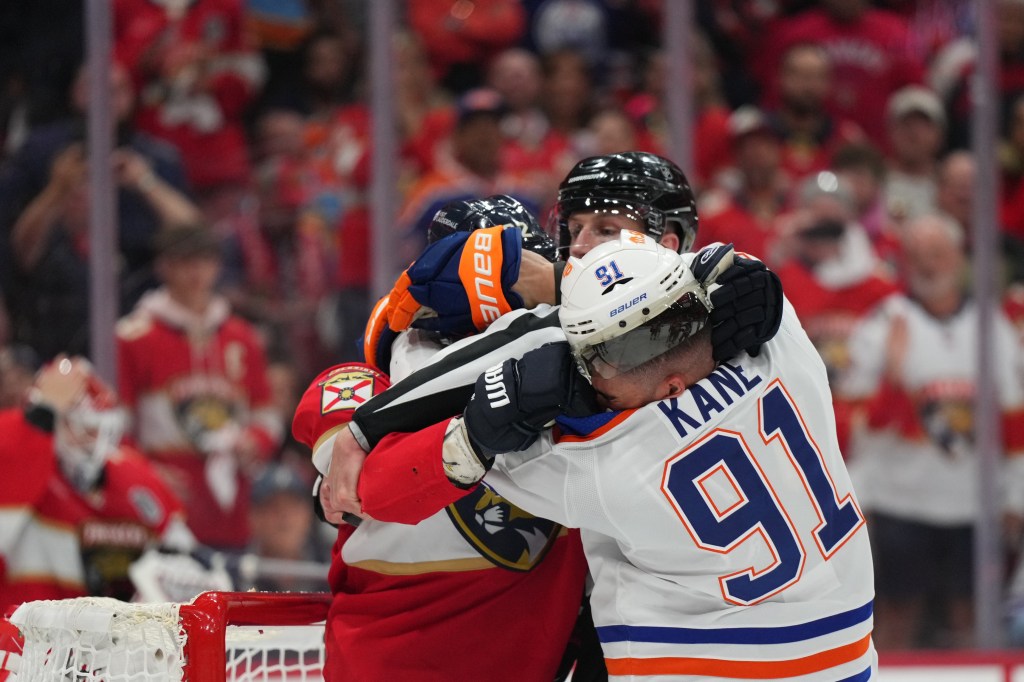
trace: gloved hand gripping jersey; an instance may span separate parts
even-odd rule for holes
[[[445,467],[450,479],[457,485],[469,486],[477,482],[490,467],[496,454],[524,450],[534,443],[544,429],[548,428],[559,414],[574,416],[590,415],[600,411],[593,388],[577,370],[567,343],[554,343],[529,351],[519,360],[511,359],[488,370],[478,378],[473,396],[467,405],[461,419],[453,420],[445,439]]]
[[[762,345],[774,337],[780,327],[783,311],[783,293],[781,281],[776,273],[768,269],[761,261],[735,254],[733,265],[717,276],[714,283],[720,286],[708,290],[713,307],[711,313],[713,357],[716,362],[726,361],[745,350],[752,356],[757,356]],[[698,263],[703,253],[717,247],[713,245],[700,250],[694,264]]]

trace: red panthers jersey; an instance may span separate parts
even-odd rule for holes
[[[28,422],[20,409],[0,411],[0,469],[6,473],[0,479],[0,612],[25,601],[95,595],[129,600],[134,592],[127,573],[128,566],[167,530],[172,520],[182,514],[180,503],[137,451],[123,445],[107,463],[98,489],[85,495],[70,485],[60,473],[52,435]]]

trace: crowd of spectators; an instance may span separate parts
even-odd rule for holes
[[[692,83],[667,83],[660,0],[420,0],[399,3],[399,26],[392,39],[394,83],[370,83],[366,77],[368,3],[357,0],[114,0],[112,85],[119,240],[121,394],[135,415],[134,438],[190,500],[199,498],[193,530],[203,541],[226,548],[252,546],[247,529],[248,486],[269,462],[286,461],[304,475],[313,472],[284,434],[299,388],[329,363],[358,358],[357,342],[371,303],[370,215],[371,87],[392,87],[396,109],[398,220],[390,234],[377,237],[404,263],[416,258],[435,210],[448,201],[501,193],[514,195],[544,220],[561,177],[584,156],[636,149],[669,155],[666,93],[687,86],[693,102],[693,164],[687,173],[700,198],[697,246],[721,240],[760,257],[775,269],[830,372],[842,442],[853,474],[863,478],[862,504],[891,537],[914,538],[913,556],[898,555],[894,541],[878,542],[880,618],[902,626],[878,631],[878,646],[969,645],[970,533],[978,502],[971,482],[974,454],[970,431],[974,376],[963,370],[976,347],[968,289],[976,163],[969,148],[971,79],[978,54],[968,0],[698,1],[687,47],[693,62]],[[61,352],[88,354],[87,222],[81,10],[50,1],[10,4],[0,11],[0,75],[0,400],[13,404],[39,364]],[[1024,429],[1014,426],[1024,371],[1024,39],[1024,2],[996,0],[999,45],[1001,286],[1007,302],[998,319],[1014,342],[1001,351],[1005,451],[1024,455]],[[1007,507],[1006,548],[1011,561],[1021,540],[1024,499]],[[902,439],[885,467],[926,472],[916,477],[878,474],[883,439]],[[935,571],[911,583],[892,577],[920,562],[935,564]],[[936,513],[927,500],[933,493],[963,501],[954,513]],[[923,597],[938,597],[945,620],[923,616]],[[878,475],[901,505],[873,495]],[[210,519],[221,516],[238,521],[217,535]],[[879,395],[906,409],[879,409]],[[936,488],[922,461],[941,471]],[[849,340],[863,337],[873,359]],[[947,342],[963,356],[936,353]],[[889,489],[902,480],[913,492]]]

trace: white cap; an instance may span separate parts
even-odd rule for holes
[[[888,102],[888,115],[891,120],[898,119],[914,113],[923,114],[935,123],[944,128],[946,124],[946,114],[940,99],[932,90],[921,86],[912,85],[903,87],[892,95]]]

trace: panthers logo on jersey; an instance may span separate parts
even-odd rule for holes
[[[470,494],[445,508],[447,513],[459,531],[475,550],[497,566],[516,571],[529,571],[541,561],[563,529],[561,525],[529,514],[516,507],[482,483]]]

